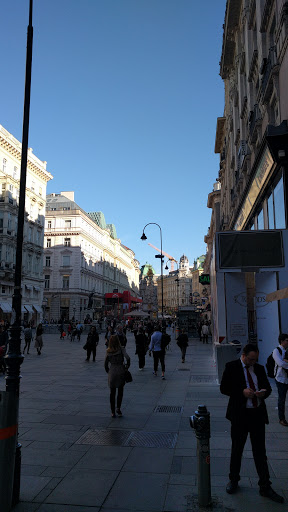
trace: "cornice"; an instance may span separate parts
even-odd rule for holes
[[[8,153],[15,158],[21,163],[21,146],[19,149],[17,148],[3,136],[0,131],[0,146]],[[53,177],[48,171],[47,171],[39,166],[30,159],[29,158],[29,149],[28,151],[28,155],[27,168],[31,170],[45,181],[47,182],[54,178]]]

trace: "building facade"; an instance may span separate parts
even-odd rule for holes
[[[46,168],[46,162],[41,161],[33,154],[33,150],[29,148],[28,153],[25,207],[26,213],[24,223],[23,258],[22,271],[22,313],[24,321],[32,321],[36,324],[42,317],[42,304],[44,283],[43,276],[43,248],[46,195],[47,182],[53,178]],[[12,311],[12,297],[14,290],[14,272],[15,268],[18,212],[20,180],[21,157],[22,145],[17,139],[0,125],[0,239],[1,243],[0,250],[0,285],[1,289],[0,308],[0,319],[10,320]]]
[[[225,343],[236,339],[244,343],[249,339],[261,342],[261,357],[265,358],[271,349],[271,340],[276,339],[280,330],[286,332],[287,325],[285,305],[266,302],[266,295],[287,285],[287,268],[260,268],[250,271],[240,265],[234,270],[224,272],[217,261],[217,248],[214,244],[216,231],[252,232],[265,231],[264,236],[269,236],[271,230],[286,230],[288,217],[288,90],[287,86],[288,68],[288,2],[283,0],[227,0],[224,25],[220,72],[224,84],[225,100],[223,116],[217,119],[215,153],[220,155],[219,172],[216,181],[221,185],[208,196],[208,205],[212,210],[210,229],[205,238],[208,248],[205,271],[209,266],[213,285],[211,300],[213,317],[214,340]],[[244,252],[252,254],[249,243]]]
[[[104,303],[105,294],[114,292],[121,293],[128,291],[134,295],[139,295],[139,264],[133,251],[122,244],[120,240],[116,238],[116,231],[113,225],[106,226],[105,218],[102,212],[87,213],[74,202],[74,192],[62,192],[58,194],[51,194],[47,196],[44,249],[45,298],[47,302],[46,311],[47,318],[55,320],[72,318],[84,321],[88,314],[92,319],[95,312],[101,313]]]
[[[287,86],[288,66],[288,11],[287,2],[280,0],[227,0],[220,71],[225,86],[225,104],[223,117],[218,118],[215,148],[215,152],[220,154],[220,166],[218,179],[221,184],[220,220],[220,230],[282,229],[287,227],[288,157],[288,90]]]

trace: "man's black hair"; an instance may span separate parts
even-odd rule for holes
[[[279,344],[281,344],[284,340],[288,339],[288,334],[284,333],[283,333],[281,334],[280,334],[278,338]]]
[[[249,343],[245,345],[242,350],[242,353],[247,356],[250,352],[255,352],[259,353],[259,350],[257,344],[251,343]]]

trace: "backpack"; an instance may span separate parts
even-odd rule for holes
[[[273,353],[271,353],[268,357],[266,363],[267,374],[269,378],[275,378],[275,367],[277,366],[273,357]],[[282,355],[282,351],[281,351],[280,347],[277,346],[278,352],[279,350],[280,355]]]
[[[161,349],[164,350],[169,344],[171,340],[170,334],[169,336],[167,333],[163,333],[162,335],[161,342]]]

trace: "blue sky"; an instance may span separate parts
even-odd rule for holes
[[[224,90],[219,71],[226,0],[107,0],[34,0],[33,22],[34,32],[29,143],[37,157],[47,161],[47,168],[55,177],[48,185],[48,193],[74,189],[76,202],[86,211],[103,211],[107,223],[114,223],[121,242],[132,249],[141,265],[148,261],[159,272],[159,261],[154,258],[155,252],[147,243],[160,247],[160,232],[157,226],[148,226],[146,243],[140,240],[144,225],[150,222],[158,223],[162,229],[164,251],[179,260],[184,252],[191,262],[206,250],[203,240],[210,222],[211,211],[207,207],[207,197],[218,175],[219,155],[214,155],[214,149],[217,117],[223,116]],[[0,123],[21,142],[22,134],[24,84],[29,0],[10,0],[1,6],[2,53],[1,60],[2,73],[0,103]]]

